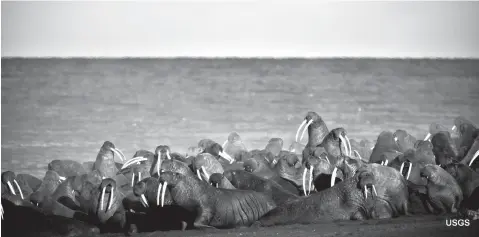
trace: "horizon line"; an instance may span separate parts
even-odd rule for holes
[[[376,56],[283,56],[285,57],[277,56],[2,56],[1,59],[70,59],[219,59],[263,59],[286,60],[297,59],[306,60],[329,59],[368,59],[409,60],[413,59],[416,60],[479,60],[479,57],[413,57],[415,56],[407,57],[398,57]]]

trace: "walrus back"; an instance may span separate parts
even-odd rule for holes
[[[221,195],[217,197],[215,208],[215,214],[209,225],[211,225],[220,228],[229,228],[239,226],[248,226],[252,224],[268,212],[276,207],[276,206],[273,200],[265,194],[248,190],[240,190],[218,189],[221,190]]]

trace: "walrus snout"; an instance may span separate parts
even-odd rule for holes
[[[104,147],[111,151],[121,159],[123,163],[126,159],[126,158],[122,151],[115,147],[115,146],[112,142],[108,141],[105,141],[102,147]]]
[[[110,178],[107,178],[103,180],[102,181],[100,185],[101,194],[100,201],[100,210],[102,211],[104,208],[105,194],[107,193],[109,194],[109,198],[107,203],[107,207],[105,211],[106,212],[111,209],[111,207],[115,197],[114,197],[116,185],[116,181]]]

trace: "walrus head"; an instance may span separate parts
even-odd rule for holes
[[[195,175],[194,174],[190,168],[188,167],[186,163],[173,159],[171,160],[167,160],[163,161],[160,168],[160,173],[163,169],[163,171],[168,171],[180,173],[184,175],[191,176]]]
[[[336,157],[341,155],[352,156],[351,145],[345,129],[340,127],[341,128],[336,128],[332,130],[331,131],[324,139],[322,143],[328,154],[334,157]]]
[[[317,113],[310,111],[306,115],[303,121],[298,128],[296,133],[295,140],[296,142],[300,142],[304,136],[305,132],[308,131],[309,138],[308,139],[308,146],[316,146],[322,143],[323,140],[329,132],[328,128],[323,120]],[[300,138],[298,140],[299,133],[304,125],[304,128]]]
[[[229,142],[233,144],[238,144],[242,142],[241,138],[237,132],[231,132],[228,136],[227,140],[225,140],[224,144],[223,142],[222,148],[225,149],[226,144]]]
[[[414,147],[416,140],[413,136],[409,134],[404,130],[399,129],[393,134],[393,138],[401,152],[403,152],[409,149],[415,148]]]
[[[151,206],[159,206],[163,207],[165,205],[173,205],[173,200],[171,199],[171,195],[167,189],[167,186],[161,183],[155,178],[149,178],[135,184],[133,192],[136,197],[139,197],[141,203],[145,208],[149,208]]]
[[[207,181],[209,180],[209,176],[214,173],[223,173],[224,171],[223,167],[219,162],[218,160],[208,153],[204,153],[200,154],[194,159],[192,164],[193,170],[197,175],[200,180],[204,180]]]
[[[365,171],[361,171],[357,173],[357,177],[358,181],[357,186],[358,188],[363,190],[365,200],[366,199],[367,200],[369,194],[373,198],[377,197],[377,193],[375,185],[375,181],[374,174],[370,172]]]
[[[11,195],[18,195],[22,198],[20,199],[24,199],[24,195],[16,179],[16,176],[14,172],[10,171],[6,171],[2,173],[1,178],[2,183],[8,187],[8,191],[9,191]]]
[[[115,146],[112,142],[108,141],[105,141],[100,149],[98,156],[99,154],[99,156],[109,150],[110,151],[112,152],[121,159],[122,163],[123,162],[127,159],[126,158],[122,151],[115,147]]]
[[[223,148],[220,144],[216,143],[214,143],[204,149],[203,152],[204,153],[208,153],[214,156],[216,159],[221,160],[220,158],[222,158],[226,160],[229,164],[231,164],[235,162],[235,159],[225,152],[224,152]]]

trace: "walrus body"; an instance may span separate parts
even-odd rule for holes
[[[218,189],[193,177],[189,177],[178,173],[168,172],[163,172],[159,180],[168,186],[173,199],[178,205],[183,207],[188,210],[197,210],[198,214],[193,225],[197,228],[211,227],[222,228],[232,228],[242,226],[249,226],[266,213],[276,207],[273,200],[272,200],[264,194],[247,190]]]

